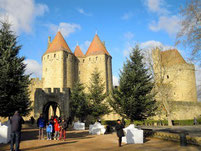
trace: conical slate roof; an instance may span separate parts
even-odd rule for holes
[[[77,45],[75,49],[74,54],[76,57],[84,57],[85,56],[78,45]]]
[[[57,33],[55,37],[49,47],[45,53],[46,54],[51,52],[55,52],[60,50],[64,50],[70,52],[72,51],[70,49],[63,37],[60,31],[58,32]]]
[[[101,41],[97,34],[94,36],[94,38],[89,47],[85,55],[87,56],[92,55],[105,54],[110,55],[106,49],[104,45]]]

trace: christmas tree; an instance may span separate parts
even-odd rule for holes
[[[21,114],[22,115],[26,115],[30,112],[31,108],[30,107],[31,103],[29,97],[28,85],[30,84],[29,75],[25,75],[25,70],[26,66],[23,62],[25,58],[23,57],[19,57],[19,52],[21,48],[21,46],[17,44],[17,38],[13,32],[10,28],[10,24],[6,23],[8,22],[3,22],[2,24],[1,22],[0,35],[0,88],[0,116],[5,117],[9,117],[13,115],[16,110],[18,110]]]

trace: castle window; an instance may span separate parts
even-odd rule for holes
[[[83,64],[85,61],[85,59],[83,59]]]
[[[167,79],[169,79],[169,75],[167,75]]]
[[[92,58],[89,58],[89,62],[91,59]]]
[[[54,54],[54,59],[56,56],[56,54]]]
[[[80,74],[80,71],[77,73]]]
[[[47,67],[46,70],[47,72]]]
[[[47,59],[49,59],[49,55],[48,54]]]
[[[45,60],[45,56],[43,59]]]
[[[99,57],[96,57],[96,62],[98,58]]]

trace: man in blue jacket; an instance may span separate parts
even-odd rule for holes
[[[14,143],[15,145],[15,151],[19,151],[19,148],[21,136],[21,131],[22,125],[24,122],[23,118],[19,115],[18,111],[16,111],[10,121],[11,125],[11,139],[10,150],[13,151],[14,151]]]
[[[42,114],[40,114],[40,116],[37,121],[37,125],[39,128],[39,139],[44,139],[43,130],[44,132],[45,124],[45,119],[44,119]]]

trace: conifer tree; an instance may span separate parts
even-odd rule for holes
[[[83,121],[87,116],[88,115],[90,114],[89,106],[88,104],[87,97],[84,91],[84,87],[83,84],[81,84],[79,80],[75,83],[75,84],[72,90],[71,96],[71,100],[72,100],[70,104],[71,112],[71,116],[74,118],[75,117],[79,118],[79,120]]]
[[[11,25],[6,22],[2,22],[0,26],[0,116],[5,117],[9,117],[13,115],[16,110],[20,110],[18,111],[23,115],[27,115],[31,109],[30,107],[31,103],[29,98],[29,94],[28,87],[30,82],[29,77],[29,75],[25,75],[25,70],[26,66],[23,62],[25,58],[23,57],[19,57],[19,52],[21,48],[21,46],[17,44],[17,38],[14,33],[10,30],[10,26]]]
[[[109,113],[110,111],[108,105],[106,101],[104,101],[107,96],[106,92],[104,92],[105,90],[105,84],[103,83],[97,68],[95,68],[91,76],[90,81],[91,81],[89,86],[88,89],[89,93],[88,94],[89,102],[91,113],[92,116],[97,119],[104,115]]]
[[[151,92],[153,88],[154,84],[152,81],[152,76],[150,75],[143,62],[143,57],[140,51],[141,51],[137,44],[133,49],[130,55],[130,57],[126,62],[123,67],[123,69],[120,73],[120,83],[119,88],[115,89],[112,95],[109,100],[110,104],[114,109],[116,112],[132,121],[135,120],[140,120],[145,119],[150,116],[153,115],[156,108],[154,97],[155,96]]]

